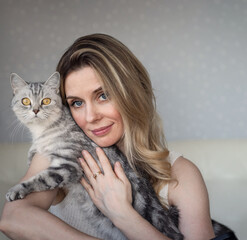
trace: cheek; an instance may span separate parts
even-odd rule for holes
[[[79,111],[71,111],[72,116],[74,120],[77,124],[82,130],[85,128],[85,124],[86,124],[84,119],[82,115]]]
[[[111,103],[111,105],[109,109],[109,113],[110,111],[113,118],[114,118],[119,122],[120,121],[121,122],[122,121],[122,117],[120,113],[114,103]]]
[[[123,122],[121,114],[114,108],[113,107],[111,114],[112,118],[113,118],[120,124],[124,123]]]

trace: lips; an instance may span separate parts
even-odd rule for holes
[[[102,127],[94,130],[92,130],[92,133],[97,136],[102,136],[106,134],[110,131],[113,124],[110,125],[105,127]]]

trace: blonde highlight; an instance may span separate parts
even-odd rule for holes
[[[99,76],[105,89],[109,94],[116,105],[123,119],[124,125],[124,135],[122,139],[124,147],[124,152],[132,168],[140,174],[140,171],[149,177],[158,196],[161,188],[171,180],[171,167],[167,159],[169,152],[166,146],[161,121],[157,112],[155,98],[149,76],[145,68],[141,63],[127,47],[113,37],[103,34],[93,34],[77,39],[64,54],[58,63],[57,70],[61,76],[61,93],[64,103],[66,103],[66,95],[64,87],[66,78],[70,72],[76,71],[86,66],[92,67]]]

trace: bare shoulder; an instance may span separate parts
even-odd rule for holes
[[[188,159],[183,157],[179,157],[175,162],[172,167],[172,174],[177,175],[177,177],[182,177],[187,175],[188,177],[192,175],[190,174],[192,173],[201,175],[200,171],[196,165]]]
[[[192,177],[196,176],[194,174],[202,176],[201,175],[200,170],[198,168],[194,163],[187,159],[181,156],[175,162],[172,167],[172,173],[173,177],[179,177],[177,178],[186,177]],[[194,173],[193,174],[193,175],[190,174]]]
[[[177,205],[179,204],[179,201],[183,201],[184,198],[189,198],[189,194],[191,194],[200,197],[198,196],[203,196],[207,197],[207,192],[205,184],[202,176],[200,171],[196,165],[189,160],[183,157],[179,157],[175,162],[172,167],[171,172],[172,170],[172,176],[176,181],[170,184],[169,189],[169,191],[170,201]]]
[[[181,231],[184,235],[186,239],[197,239],[195,240],[204,239],[210,239],[214,237],[210,214],[208,192],[202,176],[197,166],[187,159],[180,157],[175,162],[172,167],[172,177],[178,181],[175,183],[169,184],[169,191],[168,193],[169,203],[178,207],[180,214],[180,222],[179,227]]]

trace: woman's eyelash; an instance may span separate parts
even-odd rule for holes
[[[72,101],[70,105],[73,107],[78,107],[82,105],[83,104],[82,101]],[[79,106],[77,105],[78,106],[74,106],[78,103],[79,103]]]
[[[83,105],[83,101],[81,100],[73,100],[68,104],[72,107],[79,107]],[[97,99],[103,98],[104,102],[105,101],[109,99],[109,94],[106,92],[101,92],[97,95]]]
[[[103,97],[104,97],[106,101],[109,97],[109,94],[105,92],[103,92],[99,94],[98,98]]]

